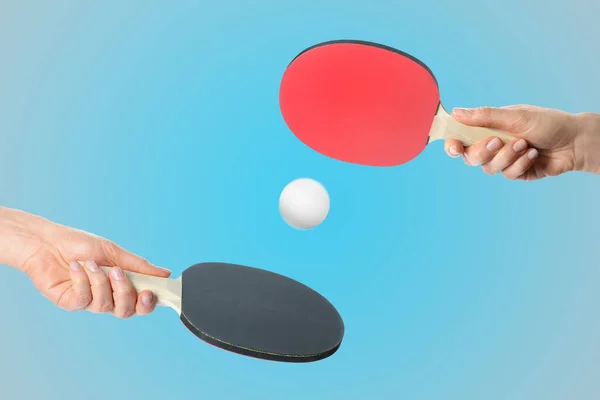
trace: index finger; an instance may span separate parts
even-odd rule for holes
[[[169,277],[171,273],[170,270],[153,265],[147,260],[130,252],[111,242],[103,243],[107,257],[112,266],[118,266],[125,270],[138,273],[160,277]]]

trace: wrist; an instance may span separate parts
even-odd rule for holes
[[[577,133],[574,144],[575,148],[575,169],[578,171],[600,174],[600,114],[588,113],[575,114],[577,129]]]
[[[7,265],[24,272],[24,266],[25,262],[37,249],[36,245],[43,242],[49,231],[52,223],[44,218],[18,210],[4,207],[0,207],[0,264]]]

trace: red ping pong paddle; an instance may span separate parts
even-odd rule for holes
[[[373,166],[392,166],[405,163],[413,159],[432,141],[453,138],[468,146],[493,135],[506,143],[511,142],[514,138],[501,131],[488,128],[467,126],[454,120],[441,104],[438,84],[431,70],[422,62],[408,54],[390,47],[370,42],[342,40],[322,43],[309,48],[298,55],[287,68],[283,76],[280,88],[280,106],[283,117],[290,130],[306,145],[322,154],[335,159],[357,164]]]

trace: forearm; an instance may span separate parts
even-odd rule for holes
[[[43,218],[18,210],[0,206],[0,264],[8,265],[17,269],[22,269],[25,262],[34,250],[32,243],[38,242],[41,233],[50,222]]]
[[[588,172],[596,174],[600,174],[600,114],[590,113],[582,113],[576,115],[578,126],[578,131],[575,146],[576,170],[584,172]]]

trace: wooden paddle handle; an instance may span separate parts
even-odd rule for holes
[[[158,305],[171,307],[180,314],[181,312],[181,297],[182,283],[180,278],[176,279],[163,278],[127,271],[123,271],[130,281],[135,289],[138,293],[144,290],[149,290],[156,296]],[[109,274],[111,267],[101,267],[106,274]]]
[[[450,138],[458,140],[466,146],[469,146],[487,138],[494,137],[498,137],[505,145],[517,139],[503,131],[491,128],[467,126],[455,120],[450,116],[444,118],[446,119],[446,127],[444,135],[444,139],[448,139]]]

